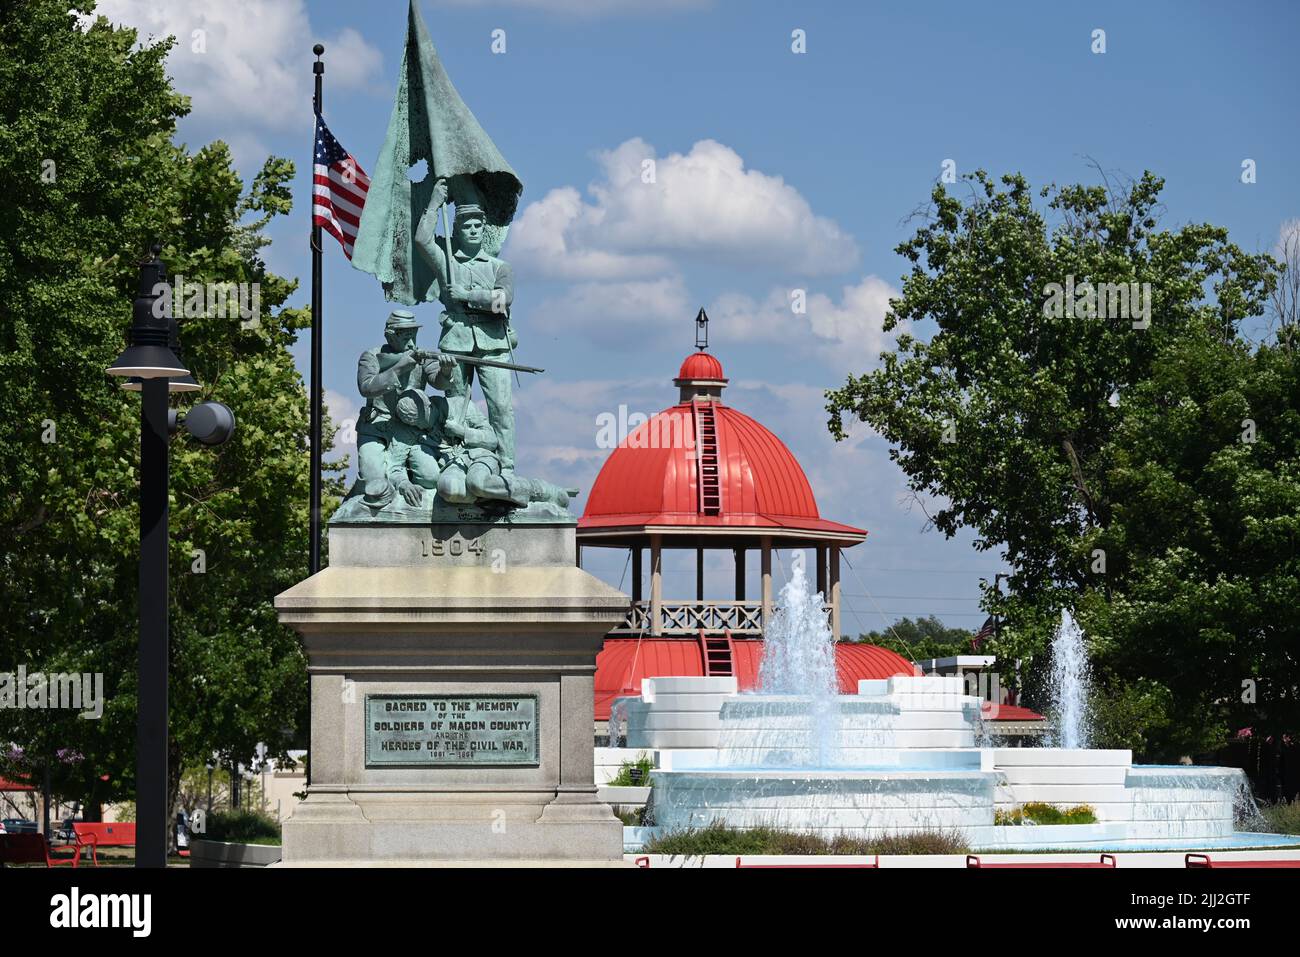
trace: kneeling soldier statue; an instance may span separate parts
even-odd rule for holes
[[[439,471],[437,459],[422,442],[422,435],[418,429],[402,421],[397,414],[398,397],[409,388],[423,392],[427,386],[446,389],[455,364],[451,358],[416,353],[416,334],[419,327],[412,312],[398,309],[392,312],[385,325],[386,345],[363,352],[358,361],[357,383],[359,391],[366,400],[357,428],[359,481],[366,505],[378,509],[388,506],[399,492],[408,506],[419,506],[423,501],[425,489],[436,489]]]

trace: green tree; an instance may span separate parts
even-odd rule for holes
[[[188,281],[257,283],[263,312],[256,324],[207,308],[179,320],[186,359],[203,391],[172,397],[177,409],[210,398],[229,404],[239,420],[235,439],[219,449],[198,449],[179,435],[171,442],[171,793],[176,796],[182,767],[217,751],[229,760],[247,760],[259,739],[282,754],[306,715],[305,665],[294,634],[279,625],[270,600],[305,574],[307,547],[307,395],[288,350],[307,321],[305,310],[285,307],[297,283],[269,272],[260,255],[267,221],[290,210],[291,162],[271,157],[246,190],[220,141],[194,152],[172,140],[189,101],[172,90],[163,66],[172,39],[137,45],[136,32],[100,21],[82,30],[74,15],[92,12],[94,4],[33,0],[0,8],[0,169],[9,193],[0,209],[0,382],[0,463],[7,480],[0,502],[0,600],[7,613],[0,627],[0,669],[104,673],[106,707],[98,722],[63,712],[0,711],[0,739],[21,743],[29,769],[44,765],[63,748],[83,760],[55,762],[57,792],[96,805],[133,794],[136,691],[139,401],[103,372],[123,347],[139,260],[156,237],[172,274]],[[332,507],[341,489],[336,479],[326,486]]]
[[[1249,346],[1239,327],[1262,312],[1276,285],[1276,264],[1267,256],[1244,253],[1220,227],[1204,224],[1158,230],[1160,179],[1149,173],[1121,187],[1076,185],[1042,190],[1043,208],[1022,176],[1006,175],[998,185],[982,171],[967,177],[972,193],[965,201],[936,186],[930,218],[897,250],[913,264],[885,325],[905,330],[879,369],[827,393],[831,431],[842,438],[844,416],[859,417],[885,435],[912,488],[944,500],[933,524],[949,537],[964,526],[977,530],[979,548],[1000,550],[1013,569],[1006,597],[986,591],[985,607],[1005,616],[994,650],[1003,660],[1021,658],[1030,702],[1047,663],[1044,651],[1063,607],[1074,607],[1091,639],[1102,710],[1148,717],[1140,738],[1151,755],[1174,756],[1217,744],[1233,721],[1294,729],[1300,673],[1283,648],[1296,646],[1296,615],[1283,609],[1300,582],[1296,527],[1297,423],[1295,367],[1283,342]],[[1054,290],[1066,285],[1135,284],[1150,291],[1149,319],[1130,302],[1126,315],[1090,317],[1085,309],[1053,309]],[[1256,703],[1242,703],[1242,681],[1262,681]],[[1257,441],[1242,441],[1246,418],[1256,421]]]
[[[892,650],[912,661],[961,655],[972,654],[971,641],[974,633],[966,629],[948,627],[934,615],[914,619],[906,617],[900,618],[883,631],[874,630],[858,636],[857,640]]]

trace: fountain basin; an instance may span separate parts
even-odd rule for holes
[[[960,830],[971,847],[1105,847],[1198,845],[1235,840],[1233,830],[1246,780],[1239,769],[1186,766],[1134,766],[1129,749],[974,748],[978,704],[949,679],[895,677],[883,682],[863,682],[862,693],[817,701],[804,695],[727,695],[719,709],[717,748],[657,751],[659,769],[652,771],[654,819],[660,830],[700,827],[719,822],[734,827],[768,826],[832,836],[870,837],[930,829]],[[1064,808],[1087,803],[1099,819],[1095,825],[994,826],[994,810],[1010,811],[1032,801]],[[824,762],[828,742],[835,761]]]
[[[717,821],[736,828],[770,827],[835,836],[875,837],[912,831],[992,826],[994,775],[977,770],[815,769],[719,767],[652,771],[654,819],[658,828],[669,830],[706,827]]]

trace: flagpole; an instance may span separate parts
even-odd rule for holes
[[[309,549],[309,574],[315,575],[321,568],[322,436],[322,228],[316,224],[313,211],[311,236],[312,270],[310,391],[310,460]],[[312,48],[317,58],[313,65],[315,82],[314,95],[315,122],[319,124],[322,108],[322,85],[324,65],[321,59],[325,49],[323,44],[318,43]],[[306,729],[309,749],[305,772],[305,784],[310,787],[312,779],[311,768],[312,724],[310,707],[307,712]],[[314,193],[315,134],[313,130],[312,180]],[[312,210],[314,204],[309,193],[308,210]]]
[[[310,467],[309,574],[316,574],[321,568],[322,446],[322,244],[322,228],[314,223],[314,215],[311,236],[312,268],[310,391]],[[325,49],[323,44],[318,43],[312,48],[317,58],[313,65],[315,79],[314,110],[318,123],[322,108],[322,85],[324,66],[321,57]]]

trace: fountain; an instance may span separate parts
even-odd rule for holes
[[[696,828],[719,822],[738,828],[767,826],[820,834],[868,838],[937,829],[961,831],[972,849],[1076,848],[1081,850],[1233,847],[1300,842],[1282,837],[1235,833],[1235,809],[1245,782],[1238,768],[1133,766],[1131,750],[1087,748],[1087,663],[1079,626],[1066,614],[1053,644],[1055,714],[1059,748],[994,748],[977,746],[981,699],[968,693],[962,678],[910,675],[860,682],[856,694],[837,694],[833,643],[818,594],[811,594],[801,565],[796,565],[768,629],[757,693],[736,693],[735,678],[646,678],[641,698],[624,699],[628,748],[654,751],[654,818],[660,830]],[[1084,804],[1094,808],[1098,823],[1089,825],[995,826],[994,815],[1036,800],[1063,807]],[[694,746],[659,744],[665,734]]]
[[[1088,748],[1090,737],[1089,699],[1091,690],[1089,666],[1082,631],[1067,610],[1062,612],[1062,618],[1052,645],[1052,663],[1050,678],[1051,715],[1056,722],[1055,741],[1057,746],[1067,749]]]

